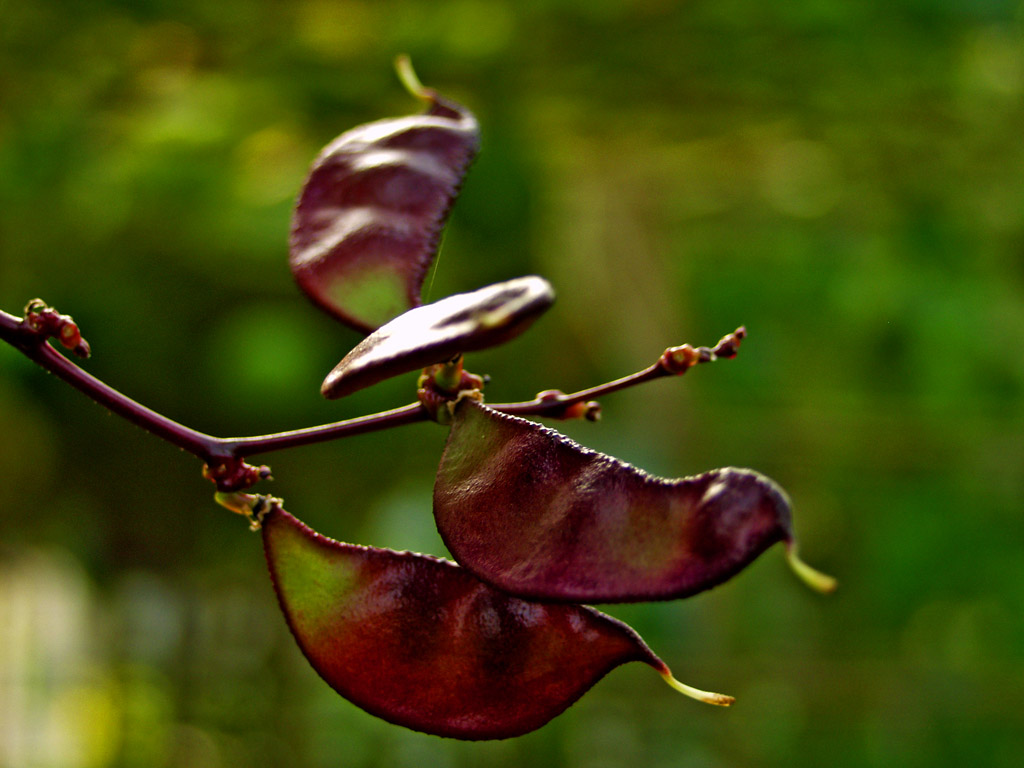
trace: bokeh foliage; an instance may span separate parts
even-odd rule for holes
[[[425,81],[473,108],[483,126],[483,150],[455,210],[428,298],[531,272],[548,276],[560,295],[554,309],[520,340],[470,359],[470,369],[492,374],[491,398],[516,399],[549,387],[574,389],[646,366],[670,343],[710,343],[742,322],[751,332],[738,359],[607,398],[603,423],[564,426],[579,441],[670,477],[727,465],[751,466],[776,478],[793,496],[805,557],[841,578],[841,592],[824,600],[795,583],[774,551],[729,585],[688,601],[611,609],[638,628],[683,680],[738,696],[732,712],[703,707],[676,696],[637,664],[614,673],[552,725],[514,742],[461,745],[377,722],[336,697],[303,663],[277,612],[255,536],[213,504],[195,461],[104,412],[9,350],[0,353],[0,766],[516,766],[1018,766],[1024,757],[1024,356],[1024,5],[1017,0],[895,0],[885,3],[626,0],[309,0],[270,2],[0,1],[0,306],[12,312],[37,295],[76,317],[95,350],[87,369],[167,415],[214,434],[255,434],[334,420],[410,401],[414,375],[330,404],[318,396],[319,380],[358,338],[309,306],[290,281],[285,252],[290,205],[311,159],[330,138],[354,124],[418,109],[391,73],[393,55],[409,52]],[[431,424],[266,457],[289,509],[328,536],[441,553],[429,514],[431,482],[445,432]]]

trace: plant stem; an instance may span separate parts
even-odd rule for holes
[[[282,449],[312,444],[428,420],[428,414],[420,403],[416,402],[405,406],[374,414],[322,425],[267,435],[235,438],[215,438],[220,446],[224,447],[232,457],[240,458]]]
[[[418,403],[376,414],[308,428],[261,436],[226,438],[215,437],[185,426],[131,399],[85,371],[62,355],[49,344],[45,336],[30,329],[18,318],[0,310],[0,337],[18,349],[30,359],[112,412],[210,464],[232,459],[239,459],[260,453],[330,440],[426,420],[428,416],[424,408]]]
[[[31,330],[18,319],[0,311],[0,337],[19,349],[29,358],[112,412],[167,441],[207,461],[213,460],[218,455],[215,449],[217,439],[182,425],[152,410],[129,398],[80,368],[55,350],[48,342],[45,336]]]
[[[646,369],[610,382],[569,394],[553,391],[541,393],[534,400],[515,403],[488,404],[490,408],[512,415],[552,416],[562,417],[570,406],[581,403],[662,377],[681,375],[695,365],[714,361],[720,358],[730,358],[736,355],[739,345],[746,335],[746,329],[741,327],[723,337],[713,348],[684,345],[667,349],[657,361]]]
[[[418,402],[383,412],[322,425],[267,435],[227,438],[214,437],[185,426],[131,399],[80,368],[53,348],[45,335],[27,325],[23,320],[0,310],[0,338],[18,349],[29,358],[112,412],[201,459],[209,465],[282,449],[312,444],[428,420],[430,416],[426,408]],[[681,346],[667,350],[656,363],[641,371],[610,382],[569,394],[553,391],[543,393],[533,400],[513,403],[488,404],[493,409],[512,415],[563,417],[571,406],[661,377],[682,374],[695,364],[714,361],[717,357],[732,357],[745,332],[742,328],[722,339],[715,348]]]
[[[584,402],[664,376],[674,375],[664,369],[659,362],[641,371],[610,382],[568,394],[558,392],[538,397],[532,400],[512,403],[486,404],[491,408],[511,415],[526,416],[548,416],[557,417],[562,415],[568,407],[577,403]]]

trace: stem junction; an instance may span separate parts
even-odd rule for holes
[[[57,338],[64,346],[85,358],[90,350],[70,316],[61,315],[37,298],[27,305],[24,319],[0,311],[0,338],[21,351],[25,356],[115,414],[201,459],[205,464],[203,475],[215,483],[220,493],[239,492],[270,476],[270,467],[249,465],[243,460],[249,456],[342,438],[429,420],[440,420],[437,406],[441,400],[459,398],[464,390],[479,390],[487,379],[461,370],[461,358],[426,371],[420,382],[419,401],[392,410],[321,425],[266,435],[223,438],[209,435],[181,424],[133,400],[75,365],[50,345],[49,338]],[[665,376],[684,374],[692,366],[734,356],[746,332],[742,327],[722,338],[714,348],[685,346],[668,348],[658,361],[640,372],[568,395],[558,390],[541,391],[533,400],[511,403],[488,404],[491,409],[514,415],[564,419],[579,418],[595,421],[600,417],[600,405],[595,398]]]

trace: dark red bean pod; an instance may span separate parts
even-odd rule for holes
[[[476,119],[467,109],[414,82],[409,89],[429,104],[425,114],[376,121],[347,131],[326,147],[314,163],[303,188],[293,216],[290,240],[290,267],[300,287],[318,305],[348,325],[366,334],[421,302],[420,293],[425,274],[436,253],[440,233],[467,170],[478,149],[479,131]]]
[[[322,537],[273,502],[261,518],[265,552],[274,587],[292,633],[312,666],[338,693],[361,708],[392,723],[433,734],[471,740],[513,737],[536,729],[566,709],[610,669],[632,660],[653,666],[675,689],[709,703],[728,705],[731,697],[699,691],[680,684],[634,631],[621,622],[584,606],[532,603],[490,588],[454,563],[423,555],[346,544]]]
[[[826,592],[835,584],[798,560],[793,540],[789,500],[773,481],[751,470],[727,468],[676,480],[657,478],[617,459],[582,447],[559,433],[530,421],[500,413],[474,401],[464,400],[457,405],[434,489],[434,510],[439,532],[455,559],[480,578],[505,591],[533,599],[585,602],[621,602],[681,598],[729,580],[775,542],[786,541],[790,562],[805,580]]]
[[[554,301],[554,293],[549,283],[541,277],[528,276],[485,287],[473,292],[453,295],[442,300],[409,310],[373,332],[348,353],[329,374],[321,386],[322,395],[332,399],[346,395],[390,377],[447,361],[464,352],[480,350],[503,343],[525,331]]]

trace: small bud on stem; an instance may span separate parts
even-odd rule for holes
[[[724,336],[712,350],[714,358],[725,358],[730,359],[736,356],[741,342],[746,336],[747,332],[745,327],[741,326],[732,333]]]
[[[202,471],[203,477],[214,482],[220,493],[235,493],[248,489],[261,480],[272,479],[270,469],[267,465],[256,466],[250,465],[240,458],[228,458],[212,465],[205,464]]]
[[[34,332],[49,338],[55,338],[60,344],[80,358],[88,358],[91,353],[90,344],[82,337],[79,327],[70,316],[61,314],[38,298],[30,301],[25,308],[24,325]]]
[[[659,361],[660,366],[668,373],[674,375],[680,375],[696,364],[712,362],[720,358],[731,359],[737,355],[739,346],[746,335],[746,328],[741,327],[721,338],[714,348],[700,347],[695,348],[688,344],[670,348],[665,351]]]
[[[601,416],[601,404],[594,400],[586,401],[566,394],[560,390],[553,389],[540,392],[536,395],[535,402],[547,405],[543,416],[560,420],[585,420],[593,422],[599,421]]]

